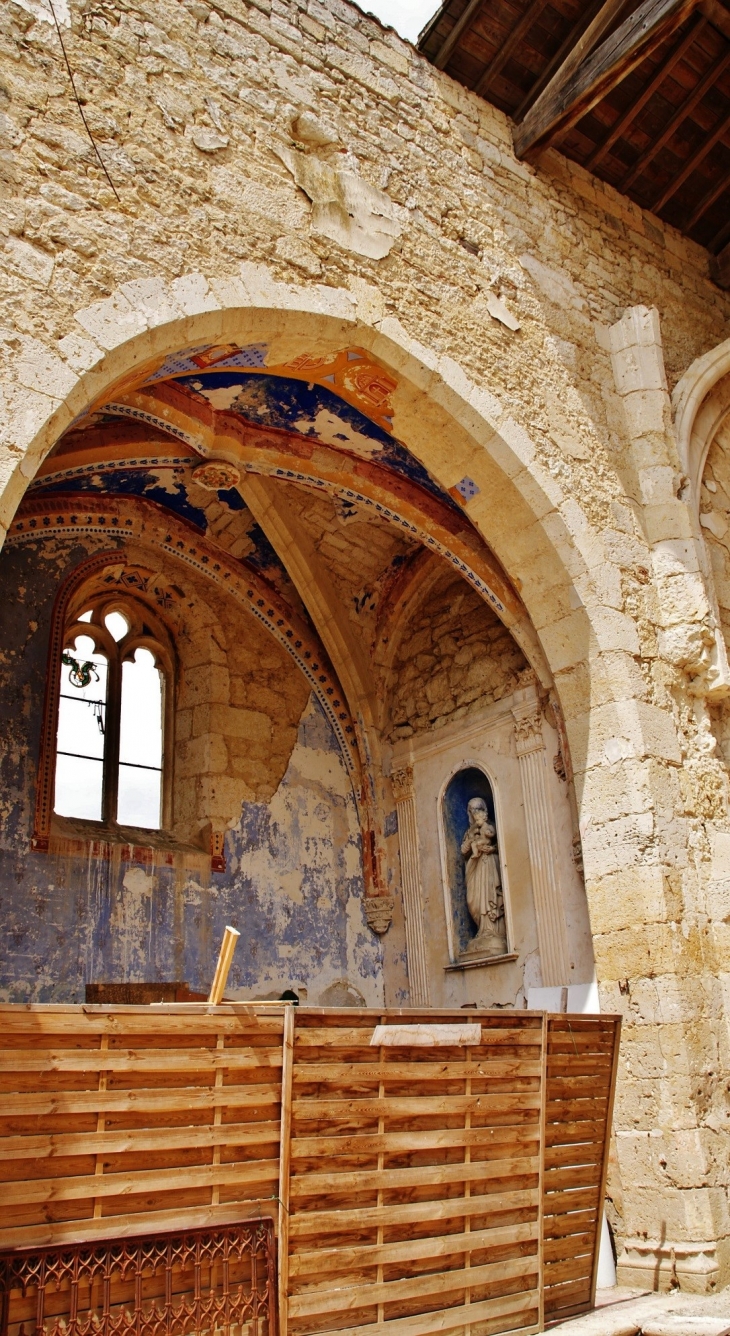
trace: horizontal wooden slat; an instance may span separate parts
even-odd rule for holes
[[[62,1091],[55,1094],[43,1092],[13,1096],[12,1108],[14,1117],[87,1112],[109,1113],[142,1110],[158,1113],[200,1108],[256,1108],[280,1103],[280,1088],[271,1086],[243,1087],[216,1087],[212,1085],[205,1087],[186,1087],[168,1090],[144,1089],[93,1091]]]
[[[320,1155],[333,1156],[406,1152],[454,1147],[497,1147],[507,1145],[515,1147],[534,1146],[539,1140],[539,1129],[536,1124],[530,1126],[458,1128],[423,1130],[410,1130],[405,1132],[357,1133],[339,1135],[292,1137],[292,1160]]]
[[[590,1284],[592,1268],[592,1246],[575,1255],[567,1258],[552,1260],[545,1263],[544,1272],[544,1280],[546,1285],[555,1285],[568,1281],[583,1280]]]
[[[476,1182],[493,1178],[508,1178],[512,1176],[526,1176],[538,1173],[540,1160],[536,1157],[527,1156],[517,1159],[489,1160],[467,1163],[450,1163],[434,1166],[420,1166],[410,1169],[360,1170],[317,1174],[291,1175],[291,1199],[343,1192],[362,1193],[456,1182]]]
[[[201,1006],[200,1010],[189,1008],[175,1010],[147,1006],[131,1007],[115,1006],[108,1009],[91,1007],[62,1008],[47,1004],[26,1007],[3,1004],[0,1008],[0,1029],[7,1035],[26,1034],[30,1037],[46,1034],[66,1035],[81,1034],[99,1035],[152,1034],[166,1035],[181,1034],[192,1037],[195,1033],[247,1035],[256,1044],[269,1035],[274,1044],[282,1032],[284,1015],[259,1014],[226,1006],[216,1009]]]
[[[28,1056],[16,1056],[13,1051],[0,1051],[0,1074],[61,1072],[158,1073],[162,1075],[170,1073],[186,1075],[196,1072],[215,1072],[222,1069],[241,1071],[281,1067],[282,1053],[265,1050],[257,1053],[249,1049],[232,1048],[219,1050],[215,1048],[179,1049],[173,1047],[165,1049],[145,1049],[137,1051],[122,1049],[56,1051]]]
[[[374,1055],[377,1050],[372,1048],[370,1042],[375,1022],[357,1028],[353,1027],[332,1028],[310,1027],[304,1022],[297,1025],[295,1045],[295,1055],[302,1049],[317,1047],[327,1049],[368,1047]],[[541,1043],[541,1021],[523,1028],[506,1025],[502,1028],[487,1029],[482,1018],[482,1044],[471,1049],[472,1061],[480,1060],[482,1050],[494,1045],[505,1044],[525,1044],[539,1048]],[[424,1016],[423,1012],[415,1014],[418,1020],[423,1022]],[[430,1014],[428,1018],[431,1023],[436,1019]],[[400,1017],[397,1023],[404,1023],[404,1018]],[[460,1021],[464,1019],[462,1013]]]
[[[515,1076],[539,1078],[541,1074],[540,1061],[530,1061],[520,1058],[490,1058],[481,1061],[468,1063],[440,1063],[431,1061],[387,1062],[380,1065],[370,1062],[336,1063],[328,1064],[320,1062],[297,1065],[293,1073],[295,1089],[298,1085],[319,1083],[334,1084],[346,1091],[350,1081],[370,1081],[376,1083],[394,1081],[463,1081],[468,1077],[474,1080],[480,1076],[493,1080]]]
[[[351,1285],[344,1291],[339,1287],[330,1291],[320,1289],[289,1297],[289,1318],[339,1313],[345,1314],[375,1304],[388,1304],[412,1299],[439,1296],[492,1282],[525,1278],[525,1288],[529,1288],[529,1278],[533,1277],[533,1288],[537,1283],[538,1263],[536,1242],[535,1258],[525,1257],[485,1264],[467,1269],[451,1270],[434,1274],[423,1274],[383,1283],[369,1283],[363,1286]]]
[[[431,1336],[456,1330],[468,1324],[491,1321],[500,1318],[512,1318],[534,1313],[538,1305],[537,1290],[529,1290],[525,1292],[437,1310],[413,1317],[408,1317],[350,1327],[342,1328],[342,1336]],[[510,1326],[509,1331],[534,1332],[539,1330],[537,1322],[517,1328]],[[332,1336],[329,1327],[324,1333],[314,1332],[311,1336]]]
[[[159,1193],[226,1183],[230,1185],[258,1184],[278,1180],[278,1158],[274,1160],[256,1160],[248,1164],[228,1164],[158,1170],[153,1168],[132,1173],[105,1173],[99,1176],[81,1176],[76,1178],[36,1179],[5,1183],[2,1190],[4,1205],[65,1201],[76,1199],[109,1197],[141,1193]]]
[[[224,1146],[248,1146],[278,1142],[279,1122],[262,1122],[147,1129],[143,1128],[116,1132],[112,1131],[20,1136],[0,1138],[0,1161],[20,1159],[31,1160],[89,1155],[135,1153],[182,1148]]]
[[[319,1248],[313,1251],[296,1254],[290,1258],[289,1273],[292,1278],[325,1274],[331,1270],[363,1268],[386,1264],[438,1258],[487,1248],[526,1242],[537,1238],[537,1221],[528,1223],[514,1224],[471,1232],[404,1240],[391,1243],[331,1248]]]
[[[439,1221],[456,1218],[498,1214],[525,1209],[538,1209],[539,1190],[530,1188],[469,1197],[392,1205],[353,1208],[338,1210],[318,1210],[293,1217],[290,1222],[290,1236],[299,1238],[315,1236],[323,1237],[328,1233],[382,1226],[390,1226],[422,1223],[425,1217],[434,1227]]]
[[[71,1242],[84,1242],[105,1238],[123,1238],[141,1234],[238,1222],[275,1214],[272,1200],[251,1198],[244,1203],[239,1202],[193,1207],[186,1210],[161,1208],[82,1221],[40,1222],[35,1225],[18,1227],[7,1215],[0,1227],[0,1247],[6,1249],[60,1245]]]
[[[423,1117],[435,1115],[462,1115],[468,1113],[516,1114],[538,1112],[541,1104],[539,1092],[498,1095],[485,1094],[479,1095],[388,1097],[387,1105],[388,1117]],[[374,1119],[384,1116],[385,1102],[366,1098],[358,1100],[345,1099],[335,1100],[298,1098],[293,1101],[293,1121],[310,1119],[341,1118],[347,1114],[354,1114],[363,1119]]]

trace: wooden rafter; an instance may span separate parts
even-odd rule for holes
[[[720,141],[730,128],[730,114],[727,114],[722,120],[705,138],[701,145],[691,152],[684,168],[669,184],[660,195],[653,207],[655,212],[659,212],[707,156],[716,143]]]
[[[588,170],[593,170],[632,122],[665,80],[677,64],[684,56],[705,26],[707,21],[704,16],[700,16],[676,45],[665,61],[661,63],[654,76],[637,97],[620,117],[600,145],[598,145],[585,164]]]
[[[730,234],[730,219],[726,219],[719,231],[715,235],[710,243],[709,248],[713,254],[717,256],[727,241]],[[726,185],[729,183],[726,180]]]
[[[444,69],[452,53],[460,40],[474,21],[486,0],[470,0],[462,14],[441,46],[433,60],[435,68]]]
[[[549,84],[556,72],[562,65],[569,52],[574,48],[576,44],[603,6],[605,0],[593,0],[593,2],[582,15],[566,36],[557,51],[525,95],[513,114],[513,120],[518,124],[529,109]]]
[[[479,95],[484,95],[494,80],[501,71],[517,45],[529,29],[540,12],[545,8],[546,0],[533,0],[529,7],[515,25],[482,74],[474,90]]]
[[[684,225],[685,232],[691,232],[695,225],[730,186],[730,172],[726,172],[705,195],[698,203]]]
[[[625,191],[647,167],[656,155],[730,64],[730,48],[719,60],[714,63],[669,120],[662,131],[638,157],[634,164],[624,176],[619,184],[619,189]]]
[[[562,67],[514,132],[516,153],[520,157],[535,156],[566,130],[580,119],[672,32],[681,26],[695,7],[697,0],[646,0],[576,68],[574,53],[568,56]]]

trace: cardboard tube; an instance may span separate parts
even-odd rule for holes
[[[240,935],[236,929],[230,926],[226,926],[216,967],[215,973],[208,1000],[208,1004],[217,1005],[221,1002],[225,989],[236,943]]]

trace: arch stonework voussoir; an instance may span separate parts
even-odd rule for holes
[[[370,351],[399,381],[392,398],[394,434],[447,490],[468,473],[480,489],[467,512],[510,576],[514,577],[543,649],[544,663],[535,665],[546,686],[604,653],[634,653],[629,619],[601,599],[601,581],[612,564],[600,537],[558,479],[541,464],[535,442],[488,388],[476,385],[453,358],[443,356],[412,338],[396,318],[380,315],[378,292],[361,284],[356,291],[319,285],[296,287],[273,280],[265,266],[243,262],[237,274],[221,277],[190,273],[168,282],[155,278],[126,282],[108,298],[76,311],[75,326],[51,349],[27,339],[17,363],[17,384],[9,393],[5,439],[15,463],[0,499],[0,521],[6,530],[25,490],[43,460],[69,424],[152,363],[191,344],[235,340],[269,344],[271,363],[280,365],[309,350],[324,355],[352,344]],[[591,711],[588,680],[565,706],[565,721],[578,773],[588,752],[581,723]]]

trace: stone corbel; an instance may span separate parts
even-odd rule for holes
[[[523,674],[523,683],[514,694],[512,708],[516,749],[522,785],[529,854],[543,986],[565,986],[570,978],[566,926],[559,881],[557,851],[551,801],[547,783],[547,754],[543,734],[543,719],[535,681]]]
[[[380,895],[366,895],[364,902],[365,915],[368,925],[372,931],[379,935],[384,935],[390,926],[394,910],[394,897],[381,893]]]

